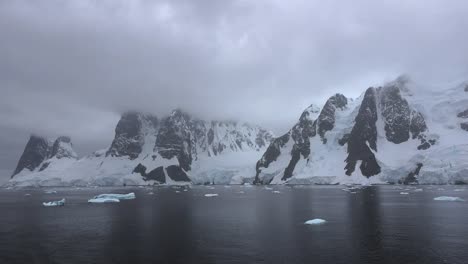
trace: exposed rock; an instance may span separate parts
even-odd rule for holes
[[[281,148],[285,146],[285,144],[289,141],[290,137],[290,133],[289,132],[284,135],[273,140],[260,160],[257,162],[256,167],[256,176],[254,182],[254,184],[258,184],[262,182],[259,178],[259,173],[261,172],[261,168],[268,168],[269,164],[277,159],[281,153]]]
[[[148,181],[149,180],[154,180],[160,183],[164,183],[166,182],[165,178],[164,169],[162,166],[156,168],[148,173],[146,173],[147,168],[143,165],[140,162],[135,168],[133,171],[133,173],[138,173],[143,176],[144,180]]]
[[[342,109],[347,106],[347,99],[344,95],[340,94],[336,94],[328,99],[318,117],[317,122],[318,132],[324,144],[328,141],[325,137],[325,133],[333,129],[335,124],[335,112],[337,108]]]
[[[380,173],[381,169],[377,162],[372,150],[377,152],[377,147],[376,143],[377,139],[377,131],[376,126],[377,116],[376,93],[376,89],[371,87],[366,90],[365,94],[358,113],[355,119],[355,124],[350,134],[348,141],[348,158],[344,161],[348,164],[345,166],[346,174],[350,175],[354,172],[357,161],[361,160],[360,170],[364,176],[369,177]]]
[[[175,165],[171,165],[166,168],[166,171],[168,175],[172,180],[177,181],[181,181],[190,182],[190,178],[188,176],[180,166]]]
[[[117,156],[115,157],[127,156],[131,159],[136,159],[141,152],[144,141],[144,136],[142,132],[142,114],[135,112],[125,112],[122,116],[117,125],[115,131],[115,137],[109,149],[106,154],[106,156]],[[157,124],[157,118],[151,116],[149,119],[153,124],[155,123]]]
[[[462,118],[468,118],[468,109],[465,109],[467,110],[461,112],[457,114],[457,117]]]
[[[414,171],[410,172],[404,179],[399,181],[400,184],[406,184],[404,185],[412,184],[416,184],[418,183],[417,176],[418,176],[421,169],[423,165],[422,163],[417,163],[416,166],[417,166]]]
[[[468,122],[464,122],[460,124],[461,129],[466,130],[464,131],[468,131]]]
[[[73,149],[70,137],[62,136],[58,138],[57,138],[54,143],[52,147],[52,150],[51,157],[55,157],[59,159],[64,158],[78,158],[78,156]]]
[[[468,84],[466,84],[464,90],[466,92],[468,92]]]
[[[26,146],[14,172],[12,177],[20,172],[25,168],[31,171],[35,170],[44,160],[48,159],[51,149],[48,140],[41,137],[35,135],[31,135],[29,140]]]
[[[192,147],[190,123],[191,117],[180,110],[174,110],[171,115],[162,121],[157,137],[155,148],[154,150],[158,152],[164,159],[171,159],[176,157],[180,165],[185,171],[189,171],[191,169],[192,157]]]

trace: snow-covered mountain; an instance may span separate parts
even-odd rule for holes
[[[115,137],[110,147],[79,159],[73,150],[70,138],[60,137],[54,143],[37,136],[31,136],[9,184],[24,186],[30,185],[41,186],[149,184],[158,183],[214,183],[225,184],[252,181],[255,174],[255,161],[259,159],[272,139],[272,133],[257,126],[231,121],[206,121],[195,118],[180,110],[175,110],[168,116],[160,119],[154,115],[136,112],[127,112],[123,114],[115,129]]]
[[[316,106],[311,106],[304,111],[296,125],[284,135],[273,140],[261,159],[257,162],[255,182],[277,184],[286,182],[291,183],[418,183],[430,184],[459,183],[468,183],[468,84],[464,83],[453,88],[434,91],[413,83],[406,77],[402,77],[381,87],[369,87],[356,101],[339,94],[330,97],[321,109]]]

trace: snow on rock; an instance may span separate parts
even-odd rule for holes
[[[311,225],[318,225],[326,223],[326,220],[317,218],[318,219],[314,219],[306,221],[304,224]]]
[[[13,177],[8,184],[12,186],[96,186],[148,185],[161,184],[179,185],[192,184],[241,184],[253,181],[255,174],[255,163],[261,156],[272,139],[272,133],[257,126],[233,121],[206,121],[198,119],[178,109],[174,111],[168,116],[160,118],[150,114],[135,112],[127,112],[123,114],[115,129],[115,136],[110,147],[79,159],[72,150],[69,138],[61,137],[53,143],[37,136],[31,139]]]
[[[438,197],[434,198],[434,200],[439,201],[465,201],[465,200],[459,197],[443,196]]]
[[[64,206],[65,204],[65,198],[62,199],[58,201],[44,202],[43,201],[43,206],[47,207],[60,206]]]
[[[307,108],[292,129],[282,136],[273,140],[267,150],[257,162],[255,182],[265,184],[361,184],[365,185],[390,183],[411,184],[459,184],[468,183],[468,134],[459,126],[466,121],[465,115],[468,103],[468,93],[464,92],[464,85],[435,87],[415,83],[404,76],[380,87],[370,87],[357,99],[347,99],[347,103],[340,99],[341,104],[324,106],[321,110],[315,110],[313,115]],[[328,102],[337,101],[337,95],[330,97]],[[324,124],[320,130],[320,123]]]

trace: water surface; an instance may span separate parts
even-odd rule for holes
[[[186,190],[172,187],[144,188],[55,188],[57,194],[46,194],[43,189],[0,190],[0,263],[344,263],[468,263],[468,202],[445,202],[432,200],[439,195],[458,196],[468,200],[468,191],[455,186],[423,186],[424,191],[401,190],[396,186],[375,186],[359,190],[354,194],[342,190],[343,186],[313,186],[275,187],[271,190],[264,187],[216,186],[212,189],[204,186],[196,186]],[[126,193],[134,191],[137,199],[114,204],[88,204],[86,200],[100,193]],[[41,202],[67,198],[66,206],[45,208]],[[327,220],[326,224],[315,226],[304,225],[305,220],[320,218]],[[204,197],[209,193],[218,193],[218,197]],[[409,192],[405,196],[399,192]]]

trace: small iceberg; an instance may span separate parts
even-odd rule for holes
[[[94,197],[93,199],[111,199],[124,200],[128,200],[135,199],[136,198],[135,193],[131,192],[132,193],[124,194],[101,194]]]
[[[422,192],[424,190],[422,189],[415,189],[414,192]]]
[[[465,189],[454,189],[455,192],[461,192],[465,191]]]
[[[434,200],[439,201],[465,201],[465,200],[459,197],[443,196],[438,197],[434,198]]]
[[[275,193],[278,194],[282,192],[278,191],[274,191],[271,193]]]
[[[27,193],[23,196],[31,196],[31,194]]]
[[[409,193],[407,192],[400,192],[401,195],[409,195]]]
[[[268,190],[272,190],[274,189],[270,187],[266,187],[263,189]]]
[[[211,194],[206,194],[203,196],[208,197],[215,197],[219,195],[217,194],[213,194],[215,193]]]
[[[115,198],[92,198],[94,199],[90,199],[89,198],[88,203],[116,203],[120,202],[120,200]]]
[[[149,192],[148,195],[154,195],[154,192]]]
[[[306,221],[304,224],[311,225],[318,225],[326,223],[326,220],[317,218],[318,219],[314,219]]]
[[[58,201],[44,202],[43,201],[43,206],[47,207],[60,206],[64,206],[65,204],[65,200],[64,198]]]
[[[48,190],[50,191],[45,191],[46,194],[55,194],[58,192],[54,190]]]

